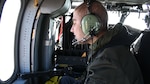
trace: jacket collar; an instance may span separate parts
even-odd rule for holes
[[[90,49],[96,51],[98,50],[96,49],[99,49],[103,47],[105,45],[110,42],[112,38],[120,32],[123,28],[121,26],[123,25],[119,23],[114,26],[115,27],[109,28],[109,30],[107,32],[94,43],[90,45]]]

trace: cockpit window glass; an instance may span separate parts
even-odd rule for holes
[[[147,28],[145,21],[144,22],[145,16],[147,13],[130,13],[127,17],[124,23],[125,25],[129,25],[134,28],[141,30],[143,30]]]
[[[123,25],[124,23],[124,25],[128,25],[132,27],[133,28],[141,30],[143,30],[147,28],[147,26],[144,20],[147,13],[142,13],[134,12],[130,12],[124,21]],[[111,24],[117,24],[120,20],[121,17],[121,13],[114,11],[108,11],[108,23]]]
[[[116,11],[108,11],[108,24],[117,24],[119,21],[121,17],[121,15]]]
[[[16,27],[17,19],[19,13],[21,2],[20,4],[20,0],[14,0],[16,1],[10,0],[6,0],[2,13],[0,25],[0,80],[5,81],[9,79],[12,75],[14,71],[14,47],[15,35],[15,31]]]

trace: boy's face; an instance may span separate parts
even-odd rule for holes
[[[82,30],[81,25],[81,18],[82,20],[81,15],[80,17],[77,11],[74,11],[73,16],[73,23],[72,27],[70,31],[75,35],[75,39],[78,41],[80,41],[85,35]]]

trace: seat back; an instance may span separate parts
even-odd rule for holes
[[[136,52],[134,54],[139,64],[143,75],[144,81],[145,84],[150,84],[150,30],[145,30],[147,31],[142,32],[142,37],[139,39],[137,40],[140,41],[136,43],[140,45],[136,45],[138,46],[134,48],[136,49],[133,49],[138,51],[134,51]]]

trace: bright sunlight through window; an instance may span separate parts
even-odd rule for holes
[[[148,13],[142,13],[138,14],[140,13],[136,13],[132,12],[134,13],[131,12],[126,18],[124,22],[124,25],[128,25],[134,28],[141,30],[143,30],[147,28],[147,26],[144,20],[145,19],[145,15]],[[108,12],[108,17],[109,15],[108,19],[109,17],[108,23],[111,24],[116,24],[120,21],[121,15],[121,13],[119,16],[118,12]]]
[[[9,79],[13,73],[14,71],[14,46],[15,32],[16,24],[19,11],[20,7],[20,0],[6,0],[2,13],[0,25],[0,40],[1,38],[0,43],[0,79],[3,81],[5,81]]]

